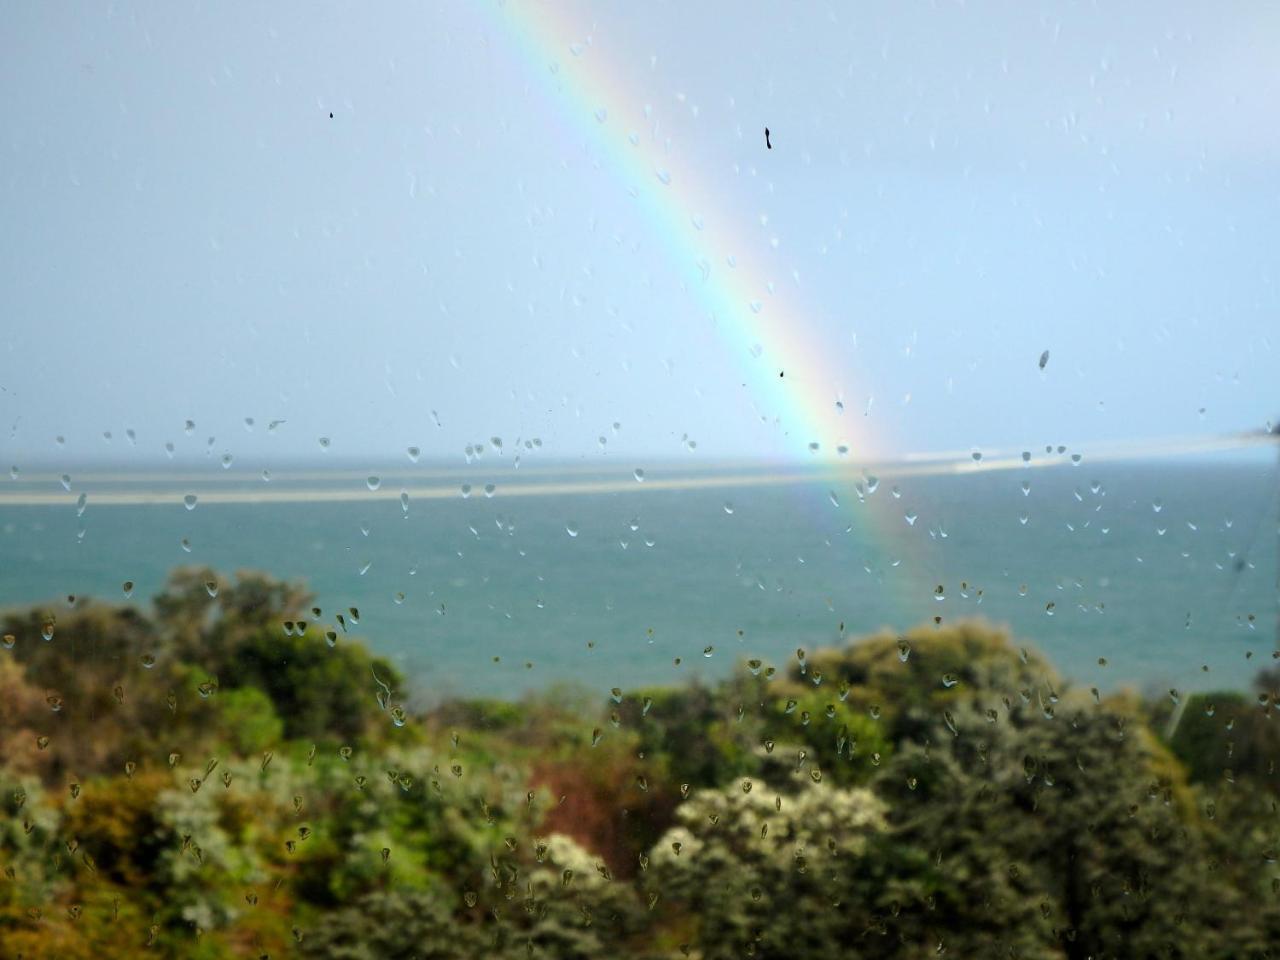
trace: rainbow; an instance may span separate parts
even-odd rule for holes
[[[588,46],[571,43],[578,29],[563,21],[557,4],[501,2],[482,5],[544,85],[548,99],[558,104],[567,122],[600,154],[602,161],[630,188],[655,237],[659,238],[692,294],[703,307],[743,370],[757,415],[782,430],[785,450],[825,461],[848,455],[863,463],[874,456],[872,438],[861,413],[844,412],[844,377],[812,322],[782,305],[786,299],[799,299],[795,278],[781,264],[765,261],[716,239],[750,237],[761,230],[736,211],[716,208],[717,190],[707,181],[708,173],[685,166],[668,169],[654,136],[639,133],[653,126],[621,77],[614,76]],[[779,152],[766,153],[762,122],[759,146],[761,164],[785,156]],[[782,286],[789,286],[788,295],[779,295]]]
[[[499,1],[485,5],[497,34],[508,37],[544,88],[547,101],[559,105],[564,121],[598,152],[601,162],[625,183],[692,294],[709,315],[723,341],[741,366],[757,416],[780,429],[783,452],[829,471],[831,498],[848,533],[857,528],[862,557],[850,577],[871,573],[880,577],[906,577],[921,603],[901,612],[907,623],[932,610],[938,556],[928,549],[927,523],[906,531],[904,506],[885,495],[867,496],[876,486],[865,481],[866,467],[879,459],[866,418],[860,411],[845,410],[845,373],[833,364],[831,346],[811,319],[779,305],[798,294],[792,286],[785,297],[775,294],[793,278],[782,265],[752,256],[749,250],[735,250],[732,264],[725,251],[750,245],[715,241],[747,237],[760,229],[739,211],[718,209],[715,198],[724,194],[709,183],[710,172],[683,166],[668,169],[655,137],[642,134],[653,126],[623,77],[613,76],[588,45],[574,43],[579,28],[565,21],[558,5]],[[766,150],[761,122],[759,150],[762,164],[784,155]]]

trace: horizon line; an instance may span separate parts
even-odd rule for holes
[[[856,462],[819,459],[807,464],[792,461],[736,459],[690,464],[669,461],[625,470],[624,475],[611,476],[616,468],[570,462],[513,467],[511,475],[536,477],[590,476],[584,479],[555,482],[492,482],[500,477],[477,463],[448,468],[433,463],[376,476],[365,470],[340,469],[283,473],[266,480],[229,470],[152,473],[145,470],[83,474],[73,479],[71,487],[53,491],[30,489],[35,483],[61,483],[62,473],[40,473],[14,478],[24,489],[0,489],[0,506],[76,505],[81,495],[93,506],[150,505],[182,505],[184,496],[195,493],[203,504],[230,504],[373,501],[466,499],[607,494],[774,486],[825,481],[841,485],[860,484],[878,471],[885,479],[1072,467],[1087,464],[1150,460],[1260,448],[1280,444],[1280,436],[1259,432],[1194,437],[1171,441],[1098,444],[1087,454],[1061,444],[1046,452],[995,450],[988,453],[943,451],[907,454],[895,459]],[[197,485],[178,491],[145,485],[192,481]],[[122,484],[126,488],[94,492],[84,487],[95,483]],[[258,489],[206,489],[208,485],[250,484],[259,483]],[[296,485],[325,480],[328,485],[307,488]],[[336,486],[334,482],[353,481],[353,489]],[[455,481],[448,484],[424,484],[430,479]]]

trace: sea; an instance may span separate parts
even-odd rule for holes
[[[224,579],[249,568],[307,584],[323,614],[312,628],[318,643],[341,611],[349,624],[338,643],[359,639],[398,665],[417,704],[471,696],[517,699],[528,692],[568,685],[597,692],[725,677],[751,656],[785,667],[803,650],[854,642],[861,636],[982,618],[1009,630],[1017,643],[1040,650],[1075,684],[1156,692],[1247,688],[1277,648],[1278,478],[1274,452],[1265,455],[1093,462],[1066,459],[1006,469],[886,467],[880,473],[735,463],[693,470],[686,465],[524,464],[504,459],[456,466],[415,464],[278,469],[208,466],[142,471],[96,467],[19,474],[0,486],[0,606],[65,609],[69,597],[147,604],[178,565],[210,565]]]

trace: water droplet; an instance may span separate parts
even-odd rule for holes
[[[180,541],[180,545],[182,550],[189,553],[192,551],[192,546],[189,538],[182,538]]]
[[[571,538],[576,538],[579,534],[579,527],[575,521],[569,521],[566,526],[566,531]]]
[[[221,465],[223,469],[227,469],[233,464],[233,456],[229,453],[224,453],[221,459]]]
[[[917,519],[917,513],[909,512],[904,515],[904,519],[909,526],[914,526]]]
[[[379,477],[371,475],[367,478],[366,482],[367,486],[370,491],[377,491],[381,485],[381,481]]]
[[[1160,513],[1163,509],[1163,503],[1161,499],[1156,499],[1152,504],[1152,508],[1155,513]]]
[[[492,498],[496,492],[496,486],[492,483],[487,483],[484,488],[484,494],[486,498]]]
[[[407,515],[409,508],[409,496],[407,492],[402,492],[399,498],[403,513]]]
[[[903,637],[899,637],[897,641],[898,655],[901,662],[906,663],[910,657],[911,647],[908,641]]]
[[[407,454],[411,462],[417,463],[421,455],[420,447],[414,446],[409,446],[407,449]]]
[[[82,492],[77,499],[76,508],[76,512],[77,516],[82,516],[85,512],[87,504],[87,495]]]
[[[60,479],[61,483],[65,490],[70,491],[71,487],[71,478],[69,474],[63,474]]]
[[[154,667],[156,663],[156,659],[154,655],[148,653],[143,655],[140,659],[141,665],[146,669],[150,669]]]
[[[461,495],[464,499],[469,497],[471,493],[471,484],[461,484],[460,491]]]
[[[645,478],[645,471],[641,468],[637,467],[634,471],[634,477],[637,482],[644,482]]]
[[[131,580],[125,580],[122,585],[122,591],[126,599],[131,598],[134,590],[134,582]]]
[[[321,437],[317,439],[321,449],[327,451],[329,448],[331,443],[330,438],[326,437]]]
[[[188,494],[184,496],[183,501],[185,508],[189,511],[194,510],[197,505],[198,497],[193,494]]]
[[[974,450],[971,455],[974,462],[980,462],[982,459],[982,452]]]

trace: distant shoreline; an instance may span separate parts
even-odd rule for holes
[[[1077,461],[1068,449],[1034,454],[1026,461],[1021,453],[919,455],[910,459],[852,464],[819,461],[807,466],[778,469],[779,465],[734,461],[708,464],[696,469],[677,463],[653,464],[636,476],[632,469],[618,470],[583,464],[534,464],[517,468],[510,461],[454,467],[435,465],[414,469],[394,468],[377,476],[378,486],[370,488],[371,470],[354,470],[347,466],[327,471],[313,469],[284,470],[268,479],[213,468],[164,471],[101,469],[71,474],[71,488],[50,490],[46,486],[62,487],[62,473],[40,470],[0,485],[0,507],[74,505],[83,492],[95,506],[179,505],[187,494],[196,493],[201,504],[230,504],[395,501],[405,494],[412,500],[585,495],[744,488],[825,483],[847,488],[877,475],[880,480],[1034,469],[1065,468],[1086,464],[1157,461],[1165,458],[1257,448],[1274,444],[1276,438],[1263,434],[1241,434],[1148,444],[1097,448]]]

